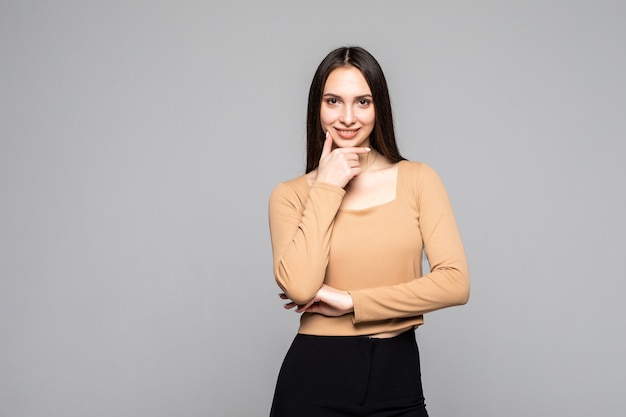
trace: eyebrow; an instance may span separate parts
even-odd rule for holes
[[[357,96],[356,95],[355,100],[368,99],[373,99],[372,95],[370,94],[367,94],[363,95]],[[329,97],[338,98],[342,98],[340,97],[342,96],[331,93],[327,93],[323,94],[323,97]]]

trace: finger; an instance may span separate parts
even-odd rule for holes
[[[291,309],[297,306],[296,305],[294,302],[290,302],[283,305],[285,306],[282,306],[286,309]]]
[[[299,305],[297,309],[296,308],[296,312],[300,313],[301,312],[305,311],[314,304],[315,301],[313,300],[311,301],[305,305]]]
[[[356,153],[348,151],[349,152],[344,152],[343,154],[346,160],[351,161],[358,161],[359,159],[359,155]]]
[[[322,153],[320,159],[324,158],[326,156],[331,153],[333,141],[331,136],[329,132],[327,130],[326,134],[325,139],[323,146]]]
[[[346,147],[344,148],[336,148],[335,151],[338,152],[348,155],[365,154],[371,152],[371,148],[367,147]]]
[[[321,313],[321,308],[319,304],[316,304],[312,305],[303,312],[312,313]]]
[[[360,155],[363,155],[371,152],[371,148],[365,147],[353,147],[349,148],[338,148],[334,151],[343,155],[346,159],[353,160],[358,160]]]
[[[288,299],[287,295],[284,293],[280,293],[279,296],[282,299]]]
[[[351,164],[351,166],[359,166],[360,164],[360,159],[357,154],[352,154],[351,156],[347,158],[347,162]]]
[[[371,152],[371,148],[367,147],[357,147],[353,148],[343,148],[345,149],[356,154],[365,154]]]

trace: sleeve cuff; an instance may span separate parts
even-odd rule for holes
[[[320,182],[314,182],[311,186],[311,188],[318,188],[322,190],[333,192],[341,196],[342,198],[345,194],[345,190],[342,188],[328,183]]]
[[[352,297],[353,303],[353,315],[352,320],[353,324],[357,324],[364,321],[362,316],[361,307],[361,303],[359,297],[357,296],[356,295],[354,291],[348,291],[349,295]]]

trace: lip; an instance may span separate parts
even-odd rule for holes
[[[334,128],[335,131],[339,137],[346,140],[353,139],[357,134],[359,130],[360,129],[346,129]]]

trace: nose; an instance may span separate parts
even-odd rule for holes
[[[344,106],[339,118],[339,121],[343,124],[347,126],[354,124],[356,120],[355,117],[353,110],[351,106]]]

